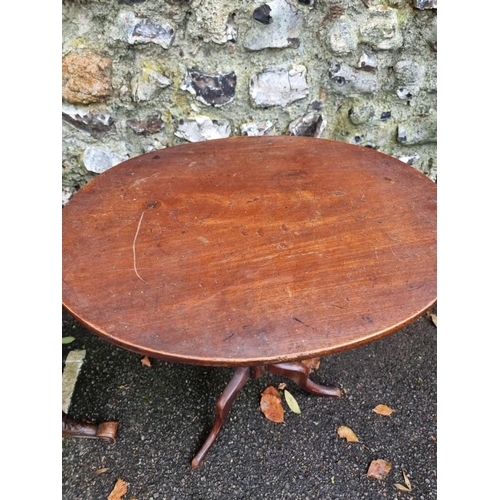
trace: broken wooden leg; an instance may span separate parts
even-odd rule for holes
[[[118,426],[118,422],[106,422],[95,424],[79,420],[76,420],[70,417],[63,411],[62,414],[62,435],[68,437],[75,437],[97,439],[110,443],[115,443]]]

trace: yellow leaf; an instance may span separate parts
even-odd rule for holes
[[[337,432],[340,438],[344,438],[345,439],[349,442],[359,442],[359,440],[355,433],[348,427],[346,426],[340,426],[337,430]]]
[[[290,392],[285,389],[284,392],[285,399],[289,407],[293,412],[297,414],[301,414],[301,411],[299,406],[297,402]]]
[[[374,412],[381,415],[388,416],[392,414],[393,410],[393,409],[388,406],[383,404],[378,404],[372,411]]]
[[[409,488],[410,492],[412,488],[411,485],[411,484],[407,475],[404,470],[402,472],[406,486]]]

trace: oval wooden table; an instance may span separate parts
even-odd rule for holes
[[[341,396],[341,389],[317,385],[309,379],[309,371],[300,360],[328,355],[368,343],[402,328],[429,310],[436,301],[436,184],[406,163],[370,149],[325,139],[280,136],[276,137],[239,137],[171,147],[130,159],[104,172],[80,189],[62,211],[63,306],[80,322],[107,341],[143,355],[174,362],[235,368],[235,375],[217,402],[215,425],[191,464],[197,468],[220,431],[233,401],[247,380],[267,372],[288,376],[307,391],[324,396]]]

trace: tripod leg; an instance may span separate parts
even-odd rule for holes
[[[196,455],[192,460],[191,464],[193,468],[197,468],[207,453],[219,434],[224,423],[228,415],[230,409],[235,399],[239,392],[251,376],[251,370],[247,367],[240,367],[235,370],[234,376],[226,387],[221,395],[218,399],[216,405],[216,416],[215,423],[209,435]]]
[[[330,387],[317,384],[309,379],[310,370],[308,367],[298,362],[285,362],[266,366],[268,371],[268,372],[284,376],[291,379],[300,387],[306,391],[316,395],[331,397],[341,397],[342,393],[341,389],[334,387]]]

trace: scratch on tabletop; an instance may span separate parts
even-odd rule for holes
[[[143,211],[139,220],[137,228],[133,242],[132,251],[133,249],[133,264],[135,273],[140,280],[147,284],[147,283],[139,274],[137,270],[136,261],[136,253],[135,246],[137,238],[143,218],[145,211]]]

